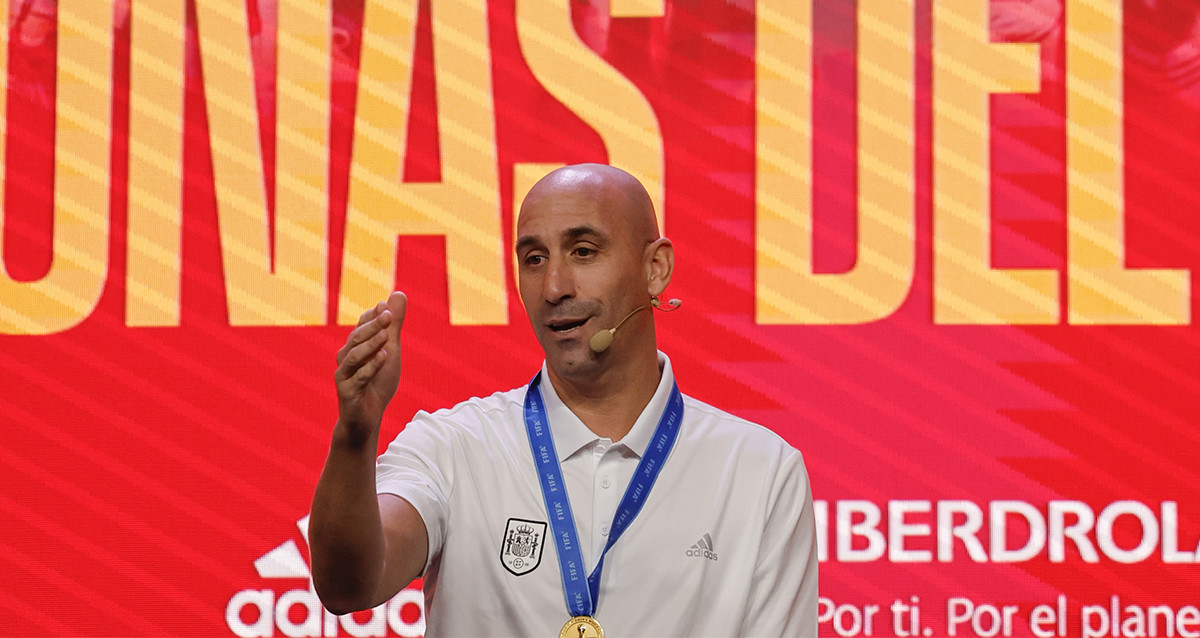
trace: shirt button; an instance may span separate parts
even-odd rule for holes
[[[602,488],[606,489],[610,487],[611,483],[610,479],[606,478],[603,478],[600,483]]]
[[[609,532],[609,525],[607,524],[602,524],[600,528],[600,531],[601,535],[607,536]]]

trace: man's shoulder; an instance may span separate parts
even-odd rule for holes
[[[734,494],[745,511],[767,512],[784,494],[801,495],[808,491],[807,471],[802,453],[776,432],[764,426],[685,395],[685,418],[677,443],[687,461],[682,471],[692,479],[702,481],[704,475],[722,476],[730,494]]]
[[[783,455],[800,454],[797,450],[777,433],[767,427],[730,413],[688,395],[684,395],[685,418],[692,435],[697,437],[707,445],[729,445],[741,450],[745,453],[757,453],[771,455]]]
[[[395,438],[388,451],[422,451],[429,454],[443,454],[455,451],[471,454],[483,453],[498,446],[514,445],[523,428],[521,415],[524,395],[523,387],[512,390],[497,392],[487,396],[472,397],[455,405],[430,411],[421,410],[415,413]]]
[[[471,397],[452,406],[435,410],[429,415],[444,418],[452,418],[459,414],[467,412],[478,412],[491,413],[508,410],[515,406],[522,407],[526,387],[522,386],[504,391],[499,391],[487,396]]]
[[[525,386],[505,391],[499,391],[487,396],[472,397],[452,406],[438,409],[431,412],[419,411],[413,418],[413,422],[433,422],[445,426],[454,426],[470,428],[511,419],[514,414],[519,414],[523,407]]]

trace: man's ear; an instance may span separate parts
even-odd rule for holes
[[[674,256],[673,244],[669,239],[662,237],[650,243],[646,248],[645,263],[647,290],[650,296],[657,296],[663,293],[670,281],[673,272]]]

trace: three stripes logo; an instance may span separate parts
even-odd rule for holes
[[[701,557],[715,561],[718,560],[718,556],[713,549],[713,542],[709,533],[706,533],[685,552],[688,557]]]

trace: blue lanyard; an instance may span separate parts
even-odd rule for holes
[[[676,439],[683,414],[683,401],[677,386],[673,384],[671,394],[648,447],[641,459],[614,516],[608,540],[591,574],[584,579],[585,570],[577,532],[565,484],[547,419],[545,405],[538,389],[541,375],[540,371],[530,382],[524,401],[524,416],[531,449],[557,550],[568,610],[572,616],[591,616],[595,612],[604,557],[641,510]]]

